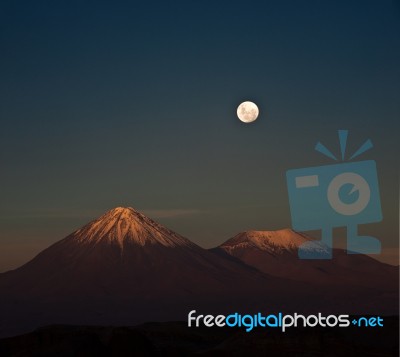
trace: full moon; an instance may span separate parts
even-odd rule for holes
[[[240,120],[245,123],[250,123],[256,120],[259,114],[259,110],[256,104],[250,101],[245,101],[240,104],[237,109],[237,115]]]

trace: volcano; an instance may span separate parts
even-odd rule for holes
[[[214,250],[218,254],[233,256],[265,273],[273,276],[316,284],[342,287],[347,286],[360,286],[383,290],[394,293],[398,292],[398,267],[382,263],[368,256],[360,254],[348,254],[344,249],[333,249],[333,260],[302,260],[298,258],[298,249],[301,244],[314,240],[307,235],[288,229],[273,231],[251,231],[243,232],[226,241]]]
[[[0,288],[12,294],[18,294],[33,298],[69,296],[88,297],[124,297],[139,296],[143,298],[156,296],[161,293],[163,298],[204,294],[211,291],[215,293],[226,293],[237,286],[237,281],[247,282],[244,287],[265,277],[254,269],[239,263],[225,259],[221,259],[178,234],[159,224],[132,208],[116,207],[42,252],[31,261],[20,268],[0,275]]]
[[[252,313],[272,311],[314,313],[318,312],[341,313],[383,313],[382,308],[392,313],[397,307],[397,295],[391,290],[365,284],[352,284],[338,280],[336,285],[321,282],[335,275],[335,266],[324,272],[315,265],[299,261],[296,254],[297,246],[309,238],[289,230],[265,233],[254,231],[240,234],[213,250],[203,249],[189,240],[154,221],[132,208],[117,207],[113,209],[46,249],[29,262],[18,269],[0,274],[0,336],[9,336],[27,332],[37,327],[54,324],[130,326],[151,321],[186,320],[188,312],[194,309],[202,313],[222,314],[235,312]],[[343,274],[353,275],[353,281],[362,274],[364,270],[342,267]],[[367,268],[371,262],[367,261],[362,269],[375,269],[378,265]]]
[[[255,307],[254,300],[272,303],[271,292],[275,291],[283,297],[282,303],[289,299],[290,291],[306,291],[302,284],[294,284],[262,273],[238,260],[223,258],[198,246],[189,240],[161,225],[132,208],[117,207],[113,209],[46,249],[29,262],[16,270],[0,274],[0,332],[8,334],[12,331],[19,332],[35,327],[53,323],[130,325],[148,321],[184,318],[192,307],[218,311],[245,305],[249,301]]]

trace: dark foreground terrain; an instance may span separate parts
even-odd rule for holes
[[[188,328],[185,322],[149,323],[135,327],[51,326],[42,328],[28,334],[0,340],[0,356],[137,356],[188,356],[192,355],[211,356],[329,356],[399,356],[399,317],[385,318],[384,327],[378,328],[304,328],[290,329],[284,333],[277,329],[256,329],[248,333],[241,329],[223,328]]]

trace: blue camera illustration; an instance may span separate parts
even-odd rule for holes
[[[301,231],[316,230],[322,230],[322,238],[320,242],[312,241],[303,244],[299,249],[299,259],[332,259],[332,229],[336,227],[347,227],[347,254],[378,254],[381,250],[381,245],[379,240],[373,237],[357,235],[357,225],[382,221],[382,215],[376,164],[373,160],[354,162],[345,162],[336,164],[305,168],[288,170],[286,175],[293,229]],[[342,158],[344,158],[345,144],[347,137],[347,131],[339,131],[339,136],[342,152]],[[335,156],[324,146],[318,142],[316,149],[328,156],[337,160]],[[368,140],[351,158],[357,156],[372,147],[372,143]]]

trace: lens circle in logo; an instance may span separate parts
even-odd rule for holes
[[[329,185],[327,195],[328,200],[331,206],[334,210],[340,214],[348,216],[357,214],[364,210],[368,204],[370,200],[370,188],[368,184],[364,178],[359,175],[355,173],[351,173],[347,172],[338,175],[333,179]],[[351,203],[344,203],[340,198],[340,190],[343,186],[349,184],[353,186],[353,187],[349,193],[349,195],[359,190],[358,198],[355,202]]]

